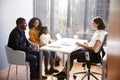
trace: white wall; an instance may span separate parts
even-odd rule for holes
[[[6,67],[7,65],[8,67],[7,58],[6,60],[6,55],[4,46],[8,43],[8,40],[9,34],[11,31],[16,25],[16,19],[19,17],[24,17],[28,23],[29,19],[33,17],[33,0],[0,0],[0,70]],[[27,31],[29,30],[25,31],[28,33]]]

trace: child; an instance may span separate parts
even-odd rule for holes
[[[46,45],[52,42],[52,40],[48,31],[48,30],[47,26],[43,26],[41,29],[40,34],[40,39],[43,44]]]
[[[40,38],[41,44],[42,42],[45,46],[46,45],[52,42],[52,40],[48,31],[48,30],[47,26],[43,26],[40,31]],[[55,72],[60,72],[58,70],[54,69],[55,62],[56,58],[56,53],[55,52],[51,52],[50,50],[50,69],[48,73],[48,71],[44,72],[47,74],[51,74]]]

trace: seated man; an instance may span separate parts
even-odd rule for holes
[[[18,18],[16,21],[16,25],[17,25],[12,31],[10,34],[8,42],[8,47],[10,47],[15,50],[20,50],[25,52],[26,54],[26,62],[27,60],[30,64],[30,80],[33,80],[39,78],[39,59],[40,61],[39,56],[39,52],[35,51],[33,51],[34,49],[34,47],[30,44],[26,38],[25,33],[25,31],[23,30],[25,30],[27,25],[25,19],[23,18]],[[48,78],[46,76],[42,76],[43,80],[44,79]]]

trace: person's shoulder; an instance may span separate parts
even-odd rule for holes
[[[50,34],[48,32],[47,36],[50,37]]]
[[[102,30],[100,31],[96,34],[100,37],[104,37],[107,33],[107,31]]]
[[[10,33],[9,37],[10,35],[10,37],[18,35],[18,31],[15,27]]]
[[[36,30],[33,29],[29,29],[30,32],[34,32]]]
[[[101,30],[99,33],[99,34],[106,35],[108,32],[104,30]]]
[[[42,34],[41,33],[40,37],[44,37],[46,35]]]
[[[103,32],[106,36],[108,33],[107,31],[103,31]]]
[[[14,34],[18,32],[17,28],[15,28],[10,32]]]
[[[103,30],[99,30],[94,33],[99,34],[105,33],[105,31]]]
[[[47,35],[51,36],[50,35],[49,32]]]
[[[36,30],[35,29],[31,29],[30,28],[29,33],[36,34]]]

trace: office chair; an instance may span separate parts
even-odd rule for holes
[[[15,65],[16,65],[16,74],[17,76],[17,71],[18,65],[25,65],[26,67],[26,74],[27,80],[28,80],[28,67],[29,63],[27,62],[26,61],[26,57],[25,52],[17,50],[13,50],[13,49],[7,46],[5,46],[5,48],[7,56],[8,63],[10,64],[9,67],[7,78],[7,80],[9,79],[10,69],[12,64]]]
[[[91,70],[91,65],[94,65],[100,63],[102,66],[103,64],[103,58],[105,55],[106,54],[104,50],[103,46],[106,41],[107,34],[106,34],[102,45],[99,51],[100,52],[95,53],[94,51],[86,51],[85,53],[85,57],[86,61],[83,63],[83,67],[85,67],[86,64],[88,70],[83,72],[78,72],[73,74],[73,78],[76,79],[77,75],[76,77],[76,74],[85,74],[82,78],[81,80],[85,80],[84,79],[87,75],[88,79],[89,80],[90,80],[90,76],[94,76],[92,77],[96,79],[96,80],[100,80],[93,74],[99,75],[103,75],[101,73],[93,72]],[[90,56],[89,55],[90,53],[94,54],[98,54],[98,60],[94,61],[95,62],[90,61]],[[102,57],[99,55],[102,54]],[[102,77],[100,78],[103,80]],[[79,61],[78,60],[78,62],[79,62]],[[102,67],[103,69],[103,66]]]

